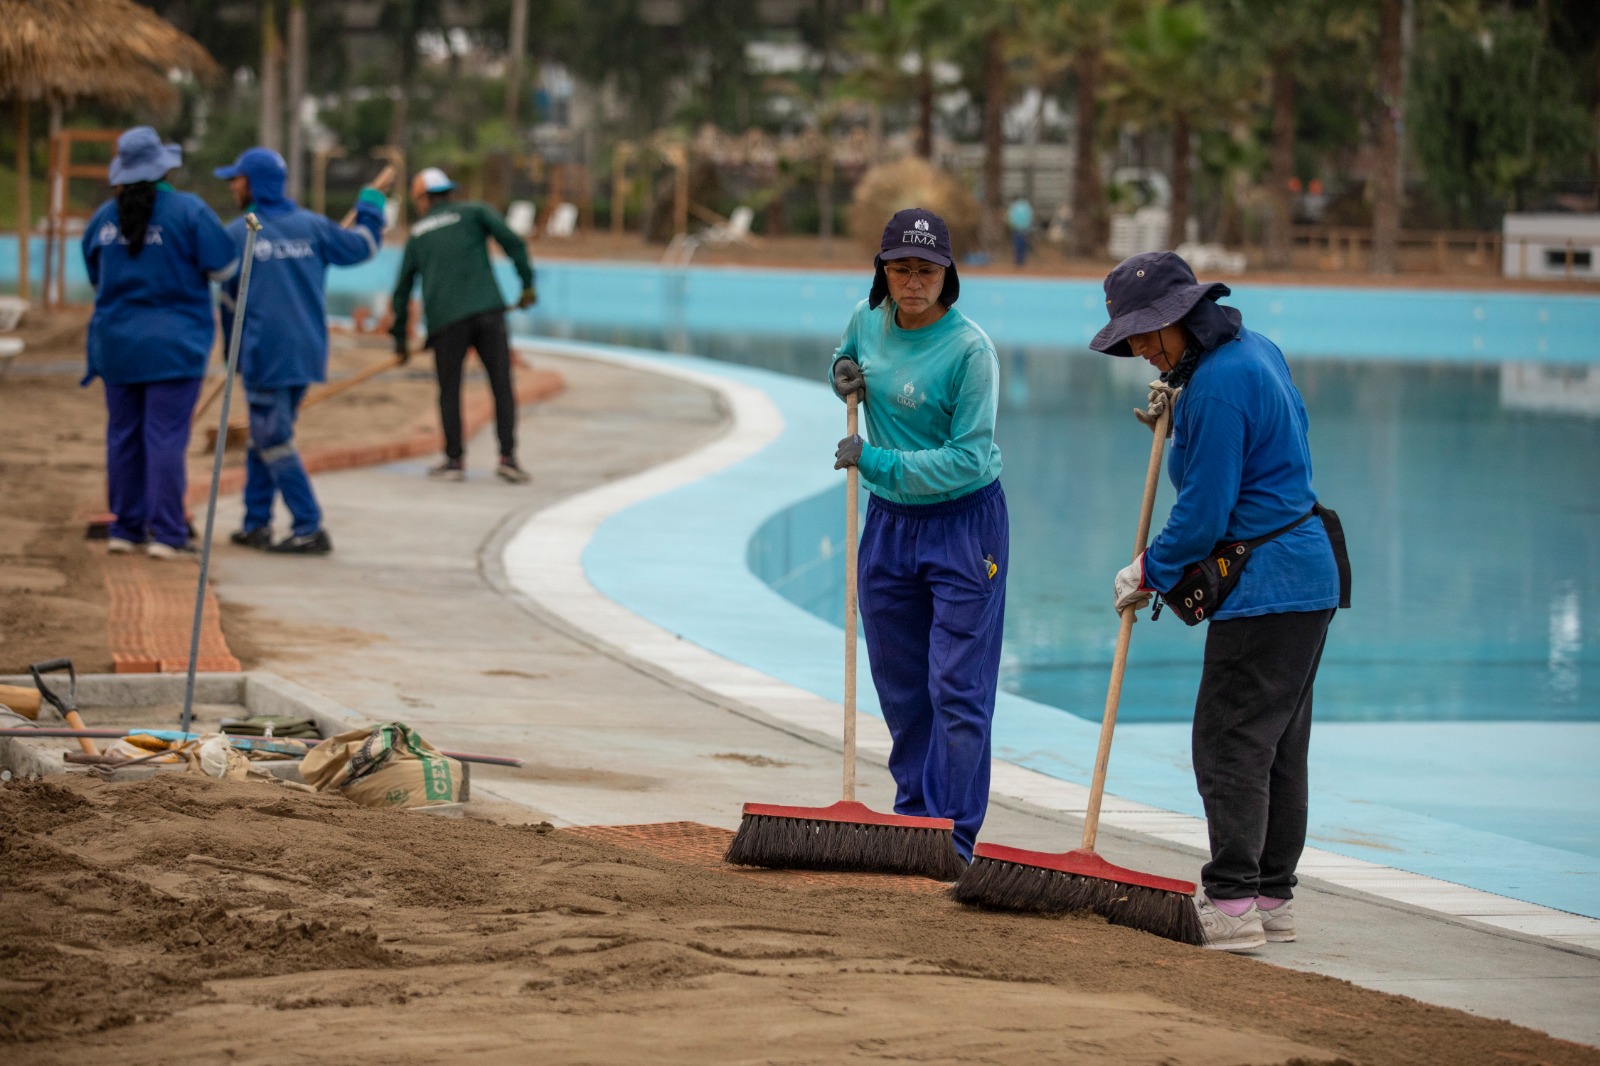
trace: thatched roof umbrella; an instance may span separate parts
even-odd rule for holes
[[[91,98],[117,105],[170,109],[178,100],[167,74],[177,69],[210,79],[218,73],[217,65],[202,45],[134,0],[0,0],[0,98],[14,101],[17,129],[19,296],[28,297],[28,224],[30,212],[28,180],[28,103],[42,99],[56,104],[75,98]]]

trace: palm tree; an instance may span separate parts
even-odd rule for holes
[[[1101,245],[1104,211],[1099,169],[1098,144],[1099,90],[1107,55],[1115,43],[1117,26],[1143,5],[1134,0],[1025,0],[1023,9],[1024,33],[1034,42],[1030,50],[1040,71],[1071,70],[1075,81],[1075,138],[1073,176],[1073,222],[1069,238],[1069,254],[1080,256],[1091,255]]]
[[[970,10],[964,30],[967,39],[973,43],[980,56],[978,94],[982,100],[983,190],[982,213],[980,219],[980,245],[993,252],[1003,239],[1004,117],[1013,84],[1010,67],[1014,56],[1025,53],[1021,0],[988,0]]]
[[[917,112],[916,154],[924,158],[932,158],[935,83],[934,66],[937,61],[948,57],[958,45],[962,7],[954,0],[887,0],[880,10],[864,12],[851,19],[848,46],[861,63],[844,81],[844,92],[885,104],[914,102]]]
[[[1346,0],[1219,0],[1227,33],[1244,43],[1266,69],[1271,119],[1268,177],[1269,206],[1265,239],[1266,266],[1275,270],[1290,266],[1292,243],[1291,216],[1297,117],[1297,92],[1305,68],[1337,59],[1337,46],[1359,39],[1366,14],[1365,4]]]
[[[1128,24],[1119,48],[1124,74],[1115,93],[1140,123],[1168,127],[1171,133],[1172,174],[1169,213],[1169,244],[1175,246],[1183,242],[1190,213],[1191,163],[1197,126],[1215,127],[1226,123],[1248,97],[1249,71],[1241,78],[1241,67],[1227,61],[1227,44],[1217,38],[1211,19],[1197,0],[1149,7],[1143,18]]]

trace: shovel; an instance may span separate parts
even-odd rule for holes
[[[59,658],[30,665],[29,671],[40,694],[74,730],[87,730],[86,726],[77,709],[76,696],[76,674],[71,659]],[[43,674],[63,671],[67,671],[69,680],[67,691],[64,696],[49,686],[44,679]],[[92,739],[81,736],[76,738],[86,754],[99,755],[98,750]]]

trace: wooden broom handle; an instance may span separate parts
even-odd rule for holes
[[[845,546],[845,672],[844,683],[843,776],[842,798],[850,802],[856,799],[856,709],[858,574],[859,470],[853,463],[846,470],[847,484]],[[847,437],[858,433],[858,393],[847,397]]]
[[[1095,845],[1109,759],[1132,630],[1136,619],[1136,609],[1129,607],[1120,612],[1120,624],[1103,716],[1099,742],[1085,815],[1081,849],[1092,851]],[[1161,470],[1161,465],[1171,406],[1171,400],[1155,422],[1141,510],[1132,557],[1136,561],[1146,547]]]

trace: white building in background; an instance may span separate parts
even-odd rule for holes
[[[1504,277],[1516,278],[1600,280],[1600,214],[1555,213],[1506,214],[1503,220],[1502,271]]]

